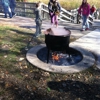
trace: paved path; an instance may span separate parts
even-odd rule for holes
[[[94,20],[93,25],[93,27],[97,27],[95,28],[99,27],[100,29],[100,20]]]
[[[97,60],[97,67],[100,68],[100,45],[99,47],[100,43],[100,20],[95,20],[89,31],[81,32],[79,31],[81,27],[81,24],[77,24],[69,23],[59,22],[59,27],[57,28],[62,27],[66,27],[71,30],[71,36],[77,38],[75,39],[79,38],[79,39],[72,43],[70,44],[73,45],[80,46],[82,48],[90,51],[96,54],[98,59]],[[21,16],[17,16],[11,19],[7,18],[8,19],[4,18],[0,18],[0,23],[14,25],[19,26],[25,28],[29,28],[33,30],[35,30],[35,24],[34,19],[30,18],[20,17]],[[50,22],[48,21],[43,21],[42,30],[44,30],[51,27]],[[94,30],[95,29],[97,30]]]
[[[11,19],[9,18],[0,18],[0,23],[5,24],[15,25],[23,28],[28,28],[32,30],[35,30],[35,25],[36,27],[34,19],[30,18],[20,17],[21,16],[17,16]],[[75,24],[68,22],[59,22],[59,24],[58,28],[61,27],[66,27],[71,30],[71,35],[73,38],[77,38],[76,39],[81,37],[86,34],[94,30],[94,28],[92,28],[88,31],[82,32],[78,31],[81,29],[81,24]],[[43,21],[42,30],[44,30],[51,27],[50,22],[51,21]]]
[[[83,49],[93,52],[96,56],[97,58],[97,63],[96,63],[98,68],[100,69],[100,29],[97,29],[91,32],[86,35],[85,35],[74,42],[69,45],[76,46],[77,48],[77,46],[82,48]],[[90,63],[91,63],[91,62],[90,61]]]

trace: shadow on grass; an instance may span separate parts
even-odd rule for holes
[[[22,83],[18,84],[19,83],[15,84],[13,83],[15,82],[9,83],[8,81],[9,86],[6,86],[6,82],[2,82],[4,83],[0,83],[0,87],[2,87],[3,92],[0,94],[4,96],[1,96],[0,97],[4,98],[2,99],[5,100],[10,100],[10,99],[15,100],[58,100],[54,97],[52,97],[48,95],[45,95],[45,92],[42,90],[37,89],[39,88],[34,87],[34,86],[30,89],[27,88],[27,84],[23,83],[25,84]],[[8,93],[9,91],[9,95],[5,96],[4,94]],[[7,96],[9,96],[9,99],[8,98]],[[32,90],[33,87],[34,90]]]
[[[32,26],[19,26],[22,28],[32,29],[30,28],[35,29],[36,29],[36,25]],[[46,28],[41,28],[44,29]]]
[[[12,31],[16,32],[17,34],[21,34],[29,37],[25,37],[28,38],[28,41],[25,42],[27,42],[31,42],[29,41],[33,42],[34,41],[38,43],[42,43],[41,42],[38,38],[34,37],[34,31],[33,34],[28,32],[23,32],[16,29],[9,29]],[[14,42],[19,41],[24,42],[26,41],[23,39],[23,36],[20,40],[20,38],[14,39]]]
[[[12,31],[16,32],[18,34],[26,35],[30,36],[34,35],[31,33],[19,31],[18,29],[9,29]],[[33,33],[34,33],[34,32],[33,31]]]
[[[70,92],[70,94],[75,96],[77,98],[81,98],[83,100],[100,100],[100,84],[97,84],[99,83],[100,83],[100,79],[96,81],[98,81],[98,82],[96,85],[94,82],[93,84],[89,84],[78,81],[74,81],[70,80],[62,81],[58,82],[54,81],[48,82],[48,84],[47,84],[50,89],[58,91],[63,93],[67,92],[66,93]]]

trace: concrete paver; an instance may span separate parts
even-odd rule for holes
[[[82,48],[83,49],[87,50],[94,53],[97,57],[97,63],[96,63],[98,68],[100,68],[100,29],[97,29],[91,32],[86,35],[85,35],[74,42],[70,44],[73,46],[73,45],[77,47],[77,46]],[[91,62],[90,61],[90,63],[91,63]]]

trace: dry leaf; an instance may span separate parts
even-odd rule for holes
[[[19,58],[19,62],[20,61],[24,60],[24,58]]]
[[[5,55],[4,58],[7,58],[7,55]]]

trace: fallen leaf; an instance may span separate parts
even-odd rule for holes
[[[78,79],[80,79],[80,76],[78,76]]]
[[[7,58],[7,55],[5,55],[4,58]]]
[[[85,77],[85,80],[88,81],[88,79],[89,78]]]
[[[26,66],[24,66],[24,68],[29,68]]]
[[[20,58],[19,61],[25,60],[24,59],[24,58]]]
[[[27,74],[24,76],[27,77],[29,75]]]

